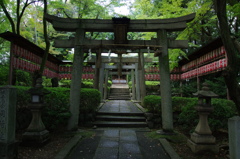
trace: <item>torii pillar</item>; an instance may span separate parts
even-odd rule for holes
[[[162,130],[156,132],[166,134],[173,133],[173,120],[172,101],[171,95],[170,76],[169,61],[168,48],[167,31],[165,30],[158,30],[157,32],[157,36],[159,44],[162,48],[161,52],[158,57],[159,57],[159,61],[160,79],[161,101],[162,117]]]
[[[85,33],[83,29],[78,29],[76,32],[75,45],[74,50],[73,69],[72,74],[72,78],[70,90],[70,113],[72,114],[68,121],[68,125],[67,129],[71,131],[74,131],[78,129],[79,111],[80,103],[80,99],[81,81],[82,77],[83,59],[83,53],[84,55],[83,49],[81,45],[84,39],[84,35]]]

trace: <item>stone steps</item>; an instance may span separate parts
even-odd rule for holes
[[[131,128],[129,127],[138,128],[143,128],[147,127],[146,120],[143,113],[120,113],[98,112],[98,113],[96,117],[96,121],[93,123],[98,127],[114,127]]]
[[[110,94],[108,98],[110,100],[129,100],[131,99],[129,89],[127,88],[111,88],[110,90]]]
[[[141,128],[145,127],[143,128],[147,127],[147,126],[146,122],[123,122],[117,121],[119,122],[109,121],[97,121],[93,124],[96,125],[98,127],[114,127],[129,128]]]

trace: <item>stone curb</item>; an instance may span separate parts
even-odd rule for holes
[[[82,137],[81,135],[75,135],[58,153],[54,158],[55,159],[65,159],[73,148],[76,146]]]
[[[136,103],[134,103],[143,113],[146,113],[145,107],[144,109],[140,104]]]
[[[159,139],[160,142],[164,149],[170,157],[172,159],[181,159],[177,153],[175,151],[170,144],[166,139],[162,138],[163,139]]]
[[[102,107],[104,104],[104,102],[101,102],[98,107],[96,111],[98,112]]]

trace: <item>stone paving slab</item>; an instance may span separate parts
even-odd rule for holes
[[[110,112],[110,113],[114,112],[119,113],[142,113],[142,112],[134,103],[130,101],[125,101],[118,100],[114,101],[109,101],[104,104],[99,111],[100,112]]]
[[[95,136],[81,140],[78,144],[69,155],[66,159],[171,159],[171,154],[169,155],[165,149],[158,140],[151,139],[146,137],[145,133],[150,131],[145,129],[125,129],[127,128],[121,129],[117,129],[110,128],[112,129],[104,129],[92,130],[96,132]]]
[[[112,130],[105,130],[102,137],[98,147],[95,154],[94,159],[96,159],[100,157],[107,157],[104,155],[110,155],[106,158],[115,158],[117,153],[117,157],[117,158],[121,158],[125,157],[126,158],[136,156],[138,156],[138,158],[141,158],[141,154],[140,149],[138,145],[136,134],[134,130],[127,130],[129,129],[123,130],[114,129]],[[110,153],[109,152],[109,151],[114,151]]]
[[[99,129],[93,130],[96,133],[94,137],[84,139],[78,143],[78,144],[66,159],[161,159],[170,159],[169,155],[165,149],[170,149],[165,147],[157,140],[150,139],[145,136],[145,133],[149,131],[149,129],[123,128],[105,128]],[[131,113],[141,113],[142,111],[138,109],[136,105],[129,101],[123,101],[120,100],[116,101],[110,101],[106,103],[101,107],[100,111],[104,112],[108,112],[113,111],[113,113],[121,113],[127,111]],[[172,151],[169,152],[172,153]]]

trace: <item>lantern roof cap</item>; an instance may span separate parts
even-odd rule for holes
[[[198,91],[195,93],[193,93],[194,96],[201,97],[206,97],[217,98],[218,96],[218,95],[211,91],[209,87],[209,85],[206,81],[205,83],[204,81],[202,89]]]
[[[38,78],[36,81],[36,86],[29,89],[27,92],[31,94],[42,95],[48,94],[51,93],[51,92],[43,87],[42,82],[43,82],[42,78]]]

